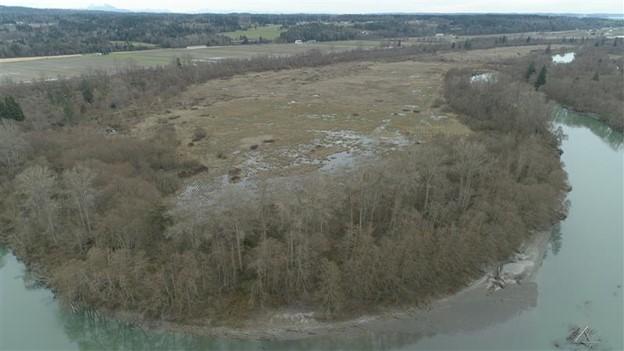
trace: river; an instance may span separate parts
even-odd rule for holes
[[[624,350],[623,334],[624,226],[624,137],[592,118],[561,110],[556,120],[567,136],[562,145],[564,151],[562,158],[573,190],[567,195],[570,205],[569,216],[555,228],[543,264],[530,288],[536,291],[536,302],[505,314],[504,319],[480,325],[488,316],[466,316],[465,326],[478,319],[474,326],[447,333],[434,330],[406,332],[365,332],[356,338],[326,337],[311,338],[300,341],[242,341],[193,337],[176,334],[143,330],[124,323],[113,321],[86,313],[72,314],[60,308],[50,291],[33,284],[23,266],[8,250],[0,248],[0,350],[244,350],[331,349],[446,350],[450,349],[475,350],[547,350],[564,343],[571,325],[591,325],[600,341],[597,350]]]

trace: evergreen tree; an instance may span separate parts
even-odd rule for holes
[[[81,82],[80,87],[81,93],[83,97],[83,98],[87,103],[91,104],[94,100],[93,90],[89,83],[85,78]]]
[[[530,62],[530,63],[525,74],[525,79],[527,82],[530,78],[536,71],[534,62]]]
[[[546,66],[543,66],[539,73],[534,85],[535,87],[535,89],[537,89],[546,83]]]
[[[19,104],[15,100],[12,96],[6,96],[3,104],[0,104],[0,118],[12,119],[18,121],[24,121],[24,114]]]

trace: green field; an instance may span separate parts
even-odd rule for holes
[[[268,25],[262,26],[251,27],[246,30],[241,30],[230,32],[220,33],[233,39],[238,40],[241,36],[245,36],[251,40],[256,40],[261,37],[268,40],[273,40],[279,37],[281,32],[282,32],[281,25]]]
[[[72,57],[24,58],[0,60],[0,84],[10,81],[31,81],[35,79],[48,79],[61,77],[74,76],[93,71],[99,71],[114,72],[127,69],[132,66],[153,66],[170,64],[176,57],[189,58],[198,62],[205,62],[214,61],[225,58],[250,58],[256,56],[273,56],[290,55],[304,52],[311,49],[318,49],[325,52],[333,50],[338,51],[352,50],[356,48],[371,48],[380,46],[380,40],[355,40],[349,41],[321,42],[301,45],[291,44],[235,45],[185,49],[155,49],[139,51],[115,52],[108,55],[102,55],[90,54]],[[571,31],[536,33],[526,33],[506,34],[508,38],[531,36],[533,38],[554,39],[564,37],[583,37],[588,35],[586,31],[577,30]],[[596,35],[621,35],[623,28],[600,29]],[[272,29],[274,37],[279,30],[278,26],[274,25],[255,28],[256,33],[269,33]],[[424,38],[412,38],[403,41],[404,45],[416,44]],[[463,40],[472,36],[462,37],[447,36],[442,40]],[[251,31],[229,32],[230,35],[246,33],[250,35]],[[269,34],[262,34],[263,38],[269,38]]]
[[[153,48],[159,47],[155,44],[142,42],[132,41],[128,42],[124,41],[111,41],[112,44],[117,45],[124,45],[127,43],[132,45],[136,47]]]
[[[115,72],[124,70],[132,66],[153,66],[170,64],[176,57],[189,58],[197,62],[208,62],[226,58],[250,58],[256,56],[276,56],[297,54],[313,49],[318,49],[322,51],[343,51],[358,48],[370,48],[379,46],[379,41],[373,40],[369,41],[347,41],[327,42],[301,45],[291,44],[238,45],[230,46],[220,46],[191,49],[158,49],[138,51],[116,52],[106,55],[89,54],[80,56],[56,58],[52,57],[38,59],[26,58],[20,59],[0,60],[0,83],[27,81],[38,79],[52,79],[62,77],[74,76],[93,71]]]

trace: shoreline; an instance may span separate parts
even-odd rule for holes
[[[426,305],[419,307],[394,307],[374,313],[339,321],[324,321],[316,319],[312,311],[288,309],[284,308],[262,312],[244,321],[241,327],[210,326],[208,321],[202,320],[186,323],[146,320],[136,314],[125,312],[107,312],[105,316],[131,323],[146,330],[187,334],[192,336],[244,340],[292,341],[325,337],[355,338],[363,334],[388,333],[401,333],[418,339],[440,333],[450,333],[478,329],[507,320],[519,312],[537,306],[537,286],[534,280],[543,260],[551,235],[551,229],[534,233],[508,262],[500,263],[502,267],[515,264],[520,261],[527,262],[523,271],[518,274],[516,283],[507,283],[505,288],[494,291],[490,280],[497,267],[488,270],[482,276],[454,294],[439,298]]]

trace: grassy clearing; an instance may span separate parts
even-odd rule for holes
[[[436,63],[405,61],[389,63],[352,63],[284,71],[249,74],[196,86],[183,93],[177,101],[177,107],[156,115],[149,116],[135,127],[134,134],[144,138],[150,136],[163,125],[173,125],[181,142],[177,151],[178,155],[196,160],[210,167],[205,176],[210,179],[224,175],[231,169],[240,169],[241,177],[255,176],[266,177],[295,175],[319,168],[338,153],[361,154],[373,151],[380,155],[396,150],[405,144],[429,140],[436,135],[465,135],[469,131],[450,113],[441,111],[435,100],[439,98],[443,75],[452,65]],[[197,128],[206,131],[207,136],[198,142],[191,141]]]
[[[220,33],[231,38],[237,40],[242,36],[246,36],[248,39],[252,39],[256,40],[261,37],[268,40],[273,40],[279,37],[281,32],[282,32],[281,25],[268,25],[264,26],[259,26],[251,27],[245,30],[241,30],[230,32]]]
[[[459,51],[446,53],[441,56],[445,59],[452,62],[473,63],[497,63],[503,60],[511,59],[524,56],[536,51],[542,52],[546,49],[546,45],[533,45],[531,46],[505,47],[489,49],[472,50],[463,52]],[[551,45],[551,50],[556,50],[567,47],[571,47],[573,46],[560,45]]]
[[[399,62],[367,62],[338,64],[330,66],[248,74],[191,87],[178,98],[174,108],[147,117],[133,128],[135,135],[145,138],[150,136],[164,125],[173,125],[180,143],[177,152],[182,157],[193,159],[211,167],[203,176],[208,180],[225,175],[232,169],[239,169],[241,177],[268,177],[296,175],[323,167],[336,155],[374,153],[381,156],[399,148],[406,143],[425,142],[437,135],[466,135],[470,131],[445,109],[441,94],[443,76],[450,68],[498,61],[526,54],[533,50],[545,50],[543,46],[511,47],[443,54],[444,63],[436,59],[430,62],[403,61]],[[208,135],[200,141],[193,141],[194,135],[199,128]]]

